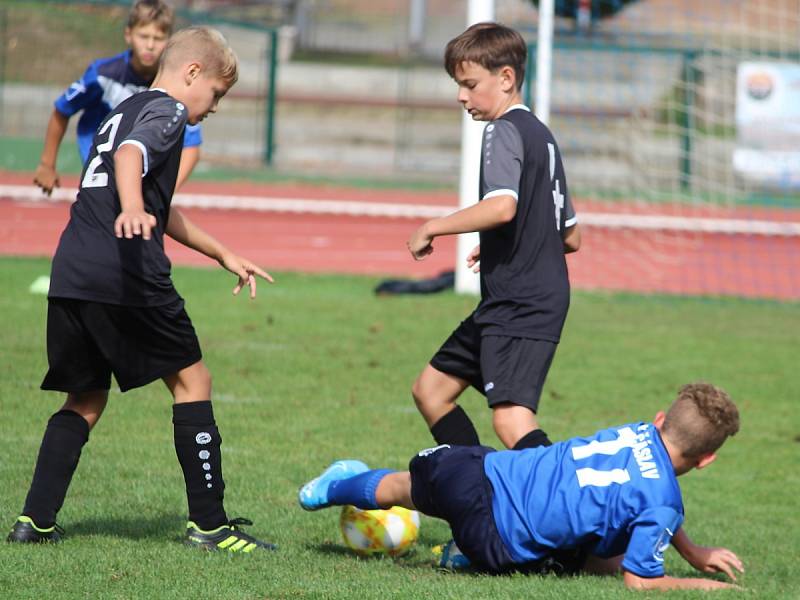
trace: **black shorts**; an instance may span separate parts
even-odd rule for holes
[[[466,380],[486,397],[490,408],[504,402],[524,406],[537,413],[541,392],[558,344],[553,341],[493,335],[482,336],[481,331],[470,314],[450,336],[430,361],[431,366],[442,372]]]
[[[493,490],[483,466],[485,456],[495,450],[481,446],[442,446],[421,451],[410,463],[412,501],[417,509],[427,515],[443,519],[449,523],[455,543],[476,570],[497,573],[519,572],[541,574],[573,575],[578,573],[584,564],[587,554],[585,550],[580,548],[551,551],[547,557],[529,563],[514,563],[497,530],[492,509]]]
[[[110,377],[113,372],[122,392],[142,386],[183,369],[199,361],[202,355],[194,329],[181,299],[167,305],[154,307],[129,307],[86,301],[50,297],[48,301],[47,336],[47,349],[49,369],[41,385],[42,389],[76,393],[110,388]]]

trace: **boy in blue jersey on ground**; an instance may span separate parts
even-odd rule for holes
[[[125,99],[149,88],[157,72],[159,61],[173,27],[173,10],[161,0],[137,0],[129,13],[124,35],[128,50],[112,57],[98,59],[91,63],[81,78],[75,82],[57,99],[47,127],[43,151],[33,180],[48,196],[59,184],[59,176],[56,167],[58,151],[71,117],[77,113],[83,111],[77,126],[77,141],[82,163],[86,163],[97,128],[109,112]],[[176,189],[186,180],[199,160],[199,147],[202,142],[200,125],[187,125],[184,135],[184,147]]]
[[[691,565],[704,572],[723,572],[735,580],[734,570],[744,571],[737,555],[724,548],[704,548],[690,543],[681,529],[685,514],[676,476],[713,463],[718,448],[739,429],[739,412],[725,391],[705,382],[684,385],[667,413],[659,412],[652,423],[636,422],[599,431],[594,436],[574,438],[545,447],[499,451],[480,446],[464,447],[444,445],[421,452],[410,461],[410,471],[370,470],[363,462],[348,460],[335,462],[319,477],[302,486],[299,493],[299,504],[308,511],[348,503],[367,510],[398,505],[447,520],[459,549],[476,568],[494,573],[516,571],[608,574],[622,572],[627,587],[643,589],[695,588],[714,589],[736,586],[714,579],[669,577],[664,574],[663,556],[671,541]]]
[[[474,121],[488,122],[484,130],[481,154],[479,202],[449,215],[426,222],[414,232],[406,244],[415,259],[422,260],[433,251],[435,237],[470,232],[480,233],[480,244],[468,255],[468,265],[480,273],[481,301],[471,315],[464,319],[427,364],[413,385],[411,393],[437,444],[479,445],[479,437],[471,420],[456,401],[470,385],[484,395],[493,413],[493,426],[500,440],[508,448],[521,449],[551,444],[538,422],[537,411],[544,383],[559,342],[571,298],[565,254],[580,249],[580,229],[570,195],[558,145],[551,131],[522,102],[521,89],[525,72],[527,46],[519,32],[491,21],[474,25],[448,43],[444,59],[446,70],[458,85],[458,100]]]

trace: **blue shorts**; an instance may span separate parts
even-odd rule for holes
[[[497,531],[492,512],[492,487],[484,471],[483,464],[485,455],[495,450],[487,447],[475,446],[470,447],[445,445],[421,452],[411,460],[409,467],[411,475],[411,497],[416,508],[427,515],[443,519],[449,523],[455,544],[477,569],[498,573],[514,569],[514,563]]]
[[[532,574],[574,575],[580,572],[588,553],[586,548],[556,549],[540,560],[524,563],[515,563],[509,554],[497,530],[492,511],[493,489],[483,467],[484,457],[495,450],[482,446],[454,446],[444,445],[419,452],[410,463],[412,501],[417,509],[427,515],[443,519],[449,523],[454,540],[461,551],[477,570],[498,573],[518,572]]]

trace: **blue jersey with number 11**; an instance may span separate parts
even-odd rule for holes
[[[680,491],[671,461],[654,424],[640,422],[603,430],[590,437],[567,440],[546,448],[489,453],[485,458],[484,469],[494,489],[493,512],[499,533],[514,561],[521,563],[540,559],[556,548],[586,547],[590,553],[605,558],[625,553],[623,568],[642,577],[663,576],[663,554],[683,520],[683,506]]]

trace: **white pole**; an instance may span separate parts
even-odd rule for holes
[[[536,116],[545,124],[549,123],[550,111],[550,103],[553,31],[554,17],[554,0],[540,0],[538,14],[537,64],[536,94],[534,107]]]
[[[465,111],[462,115],[462,138],[459,195],[459,207],[464,208],[475,204],[479,199],[480,156],[483,130],[485,123],[474,121]],[[457,293],[478,295],[480,291],[479,276],[466,267],[466,258],[469,253],[480,241],[477,232],[458,235],[455,274],[455,289]],[[481,22],[495,20],[495,11],[494,0],[468,0],[467,26]]]
[[[425,28],[427,0],[411,0],[409,19],[409,45],[412,51],[416,52],[421,50],[424,42],[425,34]]]

